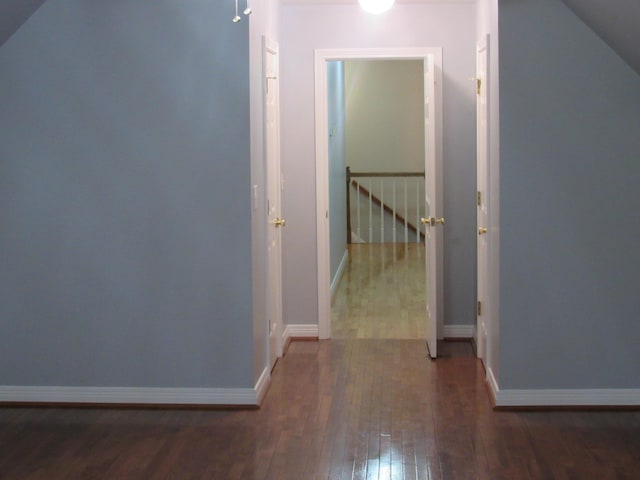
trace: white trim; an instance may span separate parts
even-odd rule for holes
[[[497,393],[498,395],[499,388],[492,369],[488,367],[487,366],[486,379],[490,392],[490,393],[494,402],[497,397]]]
[[[186,405],[241,405],[252,406],[257,405],[257,389],[263,390],[266,386],[259,382],[255,388],[156,388],[134,387],[74,387],[52,386],[0,386],[0,402],[37,403],[123,404]]]
[[[330,291],[331,299],[333,299],[335,293],[344,273],[345,268],[348,261],[349,251],[346,249],[339,265],[336,273],[333,279],[330,287]]]
[[[334,60],[363,59],[425,59],[432,56],[436,70],[436,97],[435,102],[436,114],[437,156],[436,161],[442,172],[442,143],[443,133],[442,104],[443,100],[442,89],[442,47],[411,47],[403,48],[316,49],[314,53],[315,97],[315,146],[317,257],[318,293],[318,337],[323,340],[331,337],[330,305],[331,299],[330,284],[329,213],[328,190],[329,186],[328,171],[328,149],[327,72],[327,62]]]
[[[475,329],[474,325],[444,325],[444,338],[473,338]]]
[[[640,389],[552,389],[548,390],[538,389],[534,390],[498,390],[496,397],[496,407],[532,407],[541,406],[548,407],[607,406],[640,406]]]
[[[319,332],[318,325],[309,324],[311,325],[286,325],[282,336],[284,345],[291,338],[306,338],[315,339],[319,337]]]
[[[495,407],[609,407],[635,407],[640,406],[640,389],[528,389],[524,390],[512,389],[500,390],[492,370],[487,369],[487,383],[495,402]]]
[[[270,369],[266,367],[263,371],[254,388],[255,396],[257,405],[260,405],[270,385],[271,381]]]

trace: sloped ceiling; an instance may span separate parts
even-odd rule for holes
[[[640,75],[640,0],[561,0],[613,49]]]
[[[43,4],[45,0],[0,0],[0,46],[6,42],[38,8]]]
[[[640,75],[640,0],[561,0],[581,19],[625,60]],[[43,4],[45,0],[0,0],[0,45],[4,44],[37,9]],[[357,0],[280,0],[284,3],[351,3]],[[434,0],[396,0],[400,3],[427,3]]]

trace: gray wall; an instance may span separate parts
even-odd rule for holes
[[[501,134],[500,189],[500,388],[640,388],[640,324],[637,319],[640,306],[637,284],[640,261],[637,246],[640,229],[638,221],[640,173],[640,77],[611,50],[559,0],[500,1],[500,124]]]
[[[475,324],[475,95],[473,82],[468,79],[475,74],[475,4],[399,4],[379,18],[365,13],[356,5],[282,6],[281,38],[282,46],[282,150],[287,188],[284,197],[287,221],[287,235],[285,239],[284,278],[286,295],[284,306],[285,322],[291,324],[317,324],[317,278],[315,201],[316,197],[314,107],[314,50],[320,48],[342,48],[442,46],[444,67],[444,213],[447,218],[445,233],[445,320],[447,324]]]
[[[78,0],[49,0],[0,50],[0,261],[0,384],[32,385],[206,387],[253,387],[251,255],[249,131],[249,75],[247,22],[232,25],[230,6],[196,0],[139,0],[87,2]]]
[[[329,167],[330,253],[330,274],[333,283],[336,279],[336,275],[347,248],[346,205],[345,116],[345,83],[344,62],[334,61],[327,64],[328,119],[330,136],[328,153]]]

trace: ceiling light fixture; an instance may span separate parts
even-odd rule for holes
[[[369,13],[375,14],[379,14],[384,12],[390,9],[393,5],[395,0],[359,0],[359,3],[362,9]]]

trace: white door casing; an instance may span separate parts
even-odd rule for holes
[[[267,236],[268,274],[268,312],[269,364],[272,369],[278,357],[282,356],[282,247],[282,229],[285,223],[281,215],[281,184],[279,94],[279,59],[278,44],[263,37],[264,106],[265,124],[265,147],[266,155],[268,232]]]
[[[488,217],[488,202],[489,198],[488,173],[489,148],[488,133],[488,75],[489,45],[488,38],[486,37],[477,43],[477,75],[476,79],[477,131],[477,303],[477,317],[476,334],[477,354],[480,359],[485,361],[487,345],[487,318],[489,311],[488,284],[488,235],[490,235]]]
[[[430,129],[427,135],[431,140],[429,144],[430,157],[425,159],[432,174],[428,178],[433,181],[430,197],[434,222],[442,207],[442,124],[442,47],[426,47],[422,48],[392,48],[315,50],[315,119],[316,141],[316,207],[318,286],[318,331],[320,339],[331,338],[330,309],[330,287],[329,210],[328,146],[329,142],[327,100],[327,62],[343,60],[402,59],[411,60],[422,59],[432,82],[432,98],[429,102],[433,121],[429,123]],[[428,265],[432,265],[436,272],[435,281],[429,282],[433,287],[429,308],[434,313],[436,336],[442,331],[443,317],[442,267],[443,261],[441,245],[442,241],[442,227],[433,228],[432,237],[432,250],[425,256],[434,255],[432,259],[427,258]],[[431,61],[432,69],[427,68]],[[427,93],[427,83],[424,91]]]

